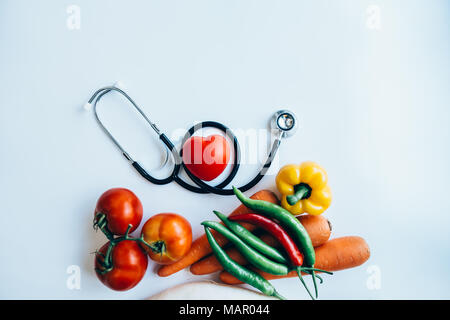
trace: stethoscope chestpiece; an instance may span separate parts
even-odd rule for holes
[[[273,116],[271,120],[271,128],[280,132],[282,138],[286,138],[294,135],[297,130],[299,124],[297,118],[293,112],[288,110],[278,110]]]

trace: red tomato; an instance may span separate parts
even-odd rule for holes
[[[190,249],[192,241],[192,232],[190,224],[184,217],[173,213],[162,213],[153,216],[145,223],[142,229],[142,233],[144,241],[152,246],[154,250],[142,244],[152,260],[160,264],[167,264],[172,263],[182,258]]]
[[[230,154],[230,148],[227,139],[220,135],[211,135],[207,137],[193,136],[186,141],[183,147],[183,160],[187,168],[198,178],[205,181],[211,181],[220,175],[224,170],[229,162]]]
[[[101,255],[106,255],[110,242],[106,243],[99,251],[101,254],[97,252],[95,261],[96,273],[101,282],[111,289],[119,291],[125,291],[130,289],[137,285],[143,277],[146,271],[148,264],[148,258],[145,252],[136,241],[130,240],[122,240],[113,247],[111,255],[112,269],[101,275],[101,271],[105,270],[105,266],[101,266],[105,258]]]
[[[126,232],[129,224],[133,225],[130,231],[131,234],[139,225],[142,219],[143,213],[143,207],[140,201],[132,191],[124,188],[113,188],[102,194],[97,203],[94,215],[97,222],[99,219],[99,214],[104,214],[107,222],[107,228],[113,235],[124,235]]]

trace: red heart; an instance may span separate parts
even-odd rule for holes
[[[230,156],[230,148],[228,142],[224,136],[218,135],[211,135],[207,137],[194,136],[188,139],[183,146],[183,160],[188,170],[194,174],[195,176],[204,181],[210,181],[218,177],[225,169],[228,164]]]

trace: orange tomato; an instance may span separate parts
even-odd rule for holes
[[[143,226],[141,235],[145,241],[149,246],[143,245],[149,256],[152,260],[160,264],[170,264],[182,258],[190,249],[192,241],[192,231],[190,223],[183,217],[177,214],[171,213],[161,213],[151,217]]]

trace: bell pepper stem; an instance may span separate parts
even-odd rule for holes
[[[300,200],[309,198],[311,196],[311,192],[312,190],[310,186],[304,183],[300,183],[294,187],[294,194],[286,197],[287,203],[292,206],[296,204]]]

